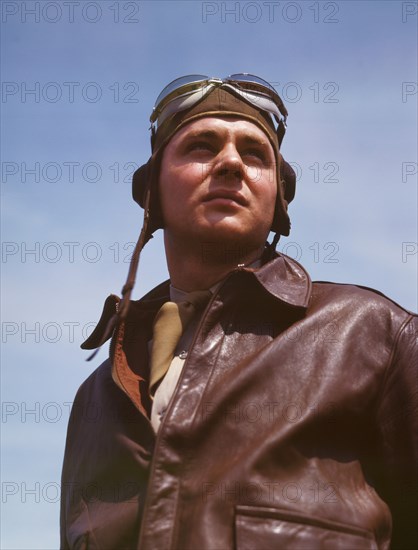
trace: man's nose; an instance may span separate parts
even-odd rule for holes
[[[215,175],[227,178],[230,177],[241,179],[244,174],[244,165],[241,156],[233,143],[227,143],[218,154],[215,162],[214,171]]]

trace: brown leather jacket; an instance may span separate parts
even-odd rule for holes
[[[282,255],[258,269],[237,269],[228,276],[205,310],[168,411],[156,438],[147,415],[150,404],[147,395],[148,342],[155,313],[168,297],[168,282],[159,286],[141,300],[132,303],[127,324],[112,337],[111,360],[105,361],[82,385],[77,394],[70,419],[62,480],[61,548],[83,549],[202,550],[337,549],[416,548],[416,453],[417,385],[416,366],[417,318],[377,292],[355,286],[312,281],[300,264]],[[117,298],[109,296],[103,318],[85,346],[93,347]]]

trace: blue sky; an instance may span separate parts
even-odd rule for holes
[[[148,116],[161,88],[177,76],[194,73],[222,76],[237,72],[252,72],[274,83],[290,113],[282,153],[298,170],[297,194],[290,207],[292,233],[280,241],[278,249],[300,260],[314,279],[353,283],[376,288],[407,308],[417,310],[417,3],[396,1],[280,2],[117,1],[81,2],[2,2],[2,103],[1,156],[2,178],[2,535],[2,549],[49,549],[58,548],[59,482],[69,408],[79,385],[107,356],[104,348],[90,364],[78,346],[100,316],[103,301],[110,292],[119,294],[129,266],[126,260],[139,233],[142,213],[131,199],[130,178],[133,167],[147,161],[149,154]],[[143,252],[135,294],[136,299],[167,276],[161,236],[156,235]]]

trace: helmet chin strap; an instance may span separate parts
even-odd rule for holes
[[[148,233],[148,229],[150,216],[149,212],[150,196],[150,188],[147,188],[144,207],[144,216],[142,228],[130,262],[127,279],[122,289],[122,298],[117,306],[117,310],[108,322],[102,337],[95,350],[86,360],[89,361],[93,359],[101,347],[112,335],[114,330],[122,324],[126,318],[128,313],[132,291],[135,284],[139,261],[141,252],[145,245],[153,236]]]
[[[129,307],[130,299],[136,279],[140,256],[141,252],[145,245],[153,236],[147,234],[150,217],[149,211],[150,195],[150,189],[148,188],[146,192],[146,196],[144,208],[144,216],[143,225],[131,259],[127,279],[122,289],[122,297],[118,311],[118,323],[119,323],[126,319]]]
[[[101,347],[112,335],[114,330],[124,322],[128,313],[132,291],[135,285],[141,252],[145,245],[153,236],[148,231],[150,220],[149,205],[150,207],[150,187],[147,188],[144,207],[144,216],[142,228],[132,256],[126,281],[122,289],[122,298],[118,305],[117,310],[108,322],[102,337],[95,350],[86,360],[89,361],[95,357]],[[280,238],[280,233],[276,232],[271,243],[266,242],[266,248],[263,254],[263,263],[267,262],[273,258],[277,244]]]
[[[271,243],[270,244],[267,240],[266,243],[265,250],[262,257],[262,262],[263,264],[268,262],[274,258],[275,251],[281,235],[279,232],[275,232],[274,236]]]
[[[139,261],[141,252],[145,245],[154,235],[148,233],[148,229],[150,222],[151,184],[146,191],[144,207],[144,217],[143,224],[140,235],[135,247],[130,264],[127,279],[122,289],[122,298],[118,310],[112,325],[106,332],[107,339],[109,336],[109,331],[113,331],[114,327],[126,319],[129,307],[132,291],[135,284]],[[267,254],[266,261],[272,259],[281,235],[277,230],[271,243],[267,243]],[[155,172],[156,169],[155,162],[152,171]],[[150,175],[153,182],[154,172]]]
[[[134,249],[129,267],[127,278],[121,292],[122,298],[118,305],[117,312],[111,317],[95,352],[87,358],[89,362],[96,354],[101,346],[111,337],[114,330],[121,325],[127,317],[132,293],[136,280],[140,257],[141,252],[145,245],[152,237],[152,233],[149,232],[152,225],[150,217],[152,182],[156,181],[156,177],[159,166],[159,162],[153,162],[151,168],[151,172],[149,180],[151,183],[147,188],[145,192],[143,225],[137,242]],[[265,262],[273,258],[276,247],[280,237],[280,234],[277,230],[271,243],[267,243],[265,254]]]
[[[270,257],[272,257],[275,251],[281,235],[280,234],[279,232],[276,232],[274,235],[272,242],[269,245],[270,253]]]

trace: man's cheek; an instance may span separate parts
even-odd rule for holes
[[[212,164],[208,162],[207,163],[199,162],[200,163],[195,163],[189,167],[188,172],[190,176],[196,181],[201,181],[208,177],[211,171]]]
[[[259,167],[255,166],[248,166],[245,168],[247,180],[248,179],[252,184],[258,184],[261,180],[263,176],[263,172],[262,171]]]

